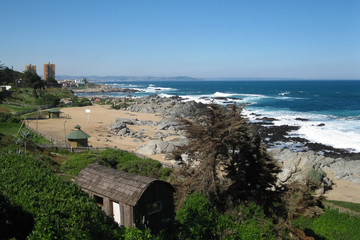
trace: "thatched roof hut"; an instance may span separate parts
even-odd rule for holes
[[[169,183],[152,178],[136,175],[122,171],[105,167],[98,164],[91,164],[82,170],[75,179],[76,183],[93,198],[102,209],[117,222],[121,225],[128,226],[135,226],[139,228],[149,227],[156,232],[161,228],[162,222],[173,218],[174,214],[173,193],[174,189]]]

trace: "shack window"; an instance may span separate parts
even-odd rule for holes
[[[94,200],[98,206],[103,207],[103,198],[99,196],[95,195],[94,196]]]
[[[153,203],[147,204],[147,214],[150,215],[161,211],[161,201],[158,201]]]

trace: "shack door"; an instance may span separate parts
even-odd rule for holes
[[[120,226],[121,224],[121,216],[120,207],[119,203],[113,202],[113,213],[114,219]]]

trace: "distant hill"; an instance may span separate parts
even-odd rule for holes
[[[198,78],[194,78],[186,76],[163,77],[149,76],[76,76],[62,75],[58,75],[56,80],[70,79],[74,80],[77,79],[86,78],[88,81],[93,82],[101,82],[122,81],[200,81],[205,79]]]

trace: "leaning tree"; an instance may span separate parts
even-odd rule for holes
[[[241,115],[242,107],[233,105],[224,106],[213,104],[208,106],[203,115],[196,120],[181,120],[191,143],[186,146],[179,148],[174,152],[173,157],[182,162],[184,166],[180,172],[186,179],[180,184],[184,194],[196,191],[207,194],[214,203],[220,203],[225,200],[236,201],[250,200],[262,205],[266,205],[271,195],[273,195],[276,178],[279,169],[270,156],[266,153],[266,149],[262,146],[261,141],[257,134],[254,132],[247,119]]]

